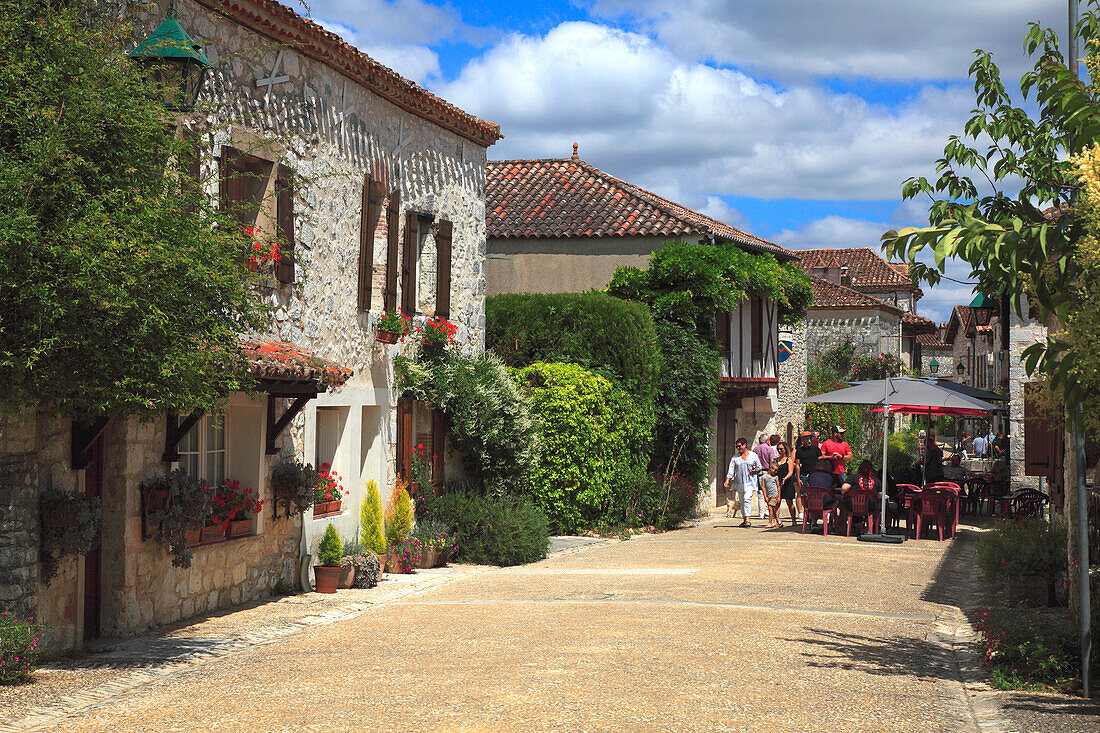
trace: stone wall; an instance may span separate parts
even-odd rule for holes
[[[824,308],[810,308],[805,324],[807,352],[810,358],[849,341],[855,345],[855,354],[874,356],[885,353],[900,357],[901,342],[900,331],[900,317],[892,312],[865,309],[855,310]]]
[[[921,365],[922,374],[930,377],[947,378],[956,379],[957,375],[955,371],[955,358],[952,351],[935,351],[925,348],[921,348]],[[933,374],[930,364],[933,358],[937,361],[938,365],[937,371]]]
[[[792,344],[792,355],[778,366],[779,385],[778,390],[778,408],[769,428],[770,432],[778,434],[786,439],[788,423],[792,425],[792,431],[795,436],[800,432],[805,421],[805,405],[801,400],[806,396],[807,370],[806,326],[804,322],[794,327],[788,332],[781,331],[780,340],[789,338]]]
[[[37,522],[27,522],[26,517],[37,517],[39,488],[32,454],[8,454],[0,458],[0,608],[23,617],[38,615],[35,590],[38,582],[39,526]]]

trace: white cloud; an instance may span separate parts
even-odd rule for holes
[[[668,49],[647,36],[586,22],[569,22],[556,27],[543,36],[512,35],[467,65],[456,80],[439,86],[439,93],[468,111],[500,124],[506,137],[489,152],[493,158],[567,157],[573,140],[580,140],[582,158],[616,175],[669,196],[676,190],[690,196],[739,195],[763,198],[880,199],[897,197],[901,181],[912,174],[927,172],[941,152],[946,134],[960,127],[973,102],[972,93],[961,87],[924,89],[913,102],[894,112],[854,96],[833,94],[814,86],[776,87],[756,81],[742,72],[679,59]]]
[[[877,250],[882,233],[891,228],[881,223],[832,215],[812,221],[797,229],[784,229],[768,239],[790,249],[869,247]]]
[[[709,59],[778,78],[839,77],[899,81],[965,78],[976,47],[994,52],[1008,79],[1018,79],[1025,65],[1022,44],[1027,22],[1038,21],[1056,29],[1062,38],[1067,23],[1065,0],[835,0],[811,2],[804,0],[680,0],[673,4],[663,0],[593,0],[593,12],[604,17],[631,20],[642,31],[652,34],[684,58]]]

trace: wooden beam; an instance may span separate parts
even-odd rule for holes
[[[166,418],[167,425],[166,430],[165,448],[162,456],[162,462],[170,463],[178,461],[180,457],[178,450],[179,444],[182,440],[205,414],[204,410],[198,409],[190,413],[181,423],[178,418],[178,414],[174,411],[168,411]]]
[[[92,444],[104,430],[109,420],[105,415],[89,421],[73,420],[71,426],[71,465],[73,470],[81,470],[87,467],[91,459],[90,448]]]
[[[315,390],[312,394],[305,394],[294,397],[291,404],[277,420],[276,418],[277,402],[280,397],[273,394],[269,395],[267,405],[267,421],[266,454],[273,455],[278,453],[276,442],[277,438],[299,412],[303,409],[310,399],[315,398],[317,394]]]
[[[308,395],[313,397],[320,391],[317,384],[313,382],[287,382],[276,380],[260,380],[256,383],[260,390],[270,395],[281,397],[295,397]]]

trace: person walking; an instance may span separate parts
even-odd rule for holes
[[[817,462],[822,456],[819,445],[815,441],[813,431],[805,430],[800,434],[798,447],[795,452],[795,459],[798,478],[796,501],[796,505],[798,509],[798,521],[801,522],[803,518],[802,489],[809,485],[808,480],[810,474],[815,470]]]
[[[779,467],[778,472],[781,499],[786,501],[792,525],[796,520],[795,506],[797,495],[798,474],[795,455],[791,451],[786,441],[781,441],[776,446],[778,454],[776,461]],[[778,510],[776,514],[778,520]]]
[[[767,436],[762,434],[759,438],[759,443],[753,450],[759,459],[763,472],[777,457],[777,452],[775,446],[779,440],[779,436],[775,435]],[[764,521],[767,517],[767,503],[762,491],[759,495],[759,518]]]
[[[833,465],[834,485],[843,488],[845,483],[851,483],[846,481],[846,461],[855,458],[850,446],[844,439],[845,427],[835,424],[832,429],[832,438],[821,444],[821,452],[823,456],[831,460]]]
[[[777,461],[772,461],[769,465],[766,473],[762,475],[761,481],[762,485],[762,494],[765,498],[768,514],[768,521],[767,528],[776,528],[783,526],[778,517],[779,506],[781,501],[780,496],[780,489],[778,473],[779,466]]]
[[[741,503],[743,516],[741,527],[750,527],[752,499],[759,485],[762,465],[758,456],[748,449],[748,442],[743,438],[738,438],[735,444],[738,454],[731,459],[725,480],[724,487],[729,488],[732,480],[738,499]]]
[[[986,455],[987,445],[987,441],[985,437],[980,434],[973,439],[973,448],[975,457],[980,458],[984,458]]]

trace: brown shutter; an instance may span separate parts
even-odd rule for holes
[[[731,349],[730,336],[730,324],[731,322],[730,313],[723,311],[718,311],[716,317],[716,340],[721,357],[729,357]]]
[[[397,404],[397,430],[398,434],[396,464],[397,477],[408,480],[412,445],[413,419],[413,404],[411,399],[406,397],[400,397]]]
[[[416,252],[419,236],[418,217],[416,213],[410,210],[406,213],[402,252],[401,281],[401,301],[403,311],[411,316],[417,312],[416,277]]]
[[[445,464],[444,460],[445,442],[445,430],[446,426],[444,413],[440,410],[433,410],[432,415],[432,476],[434,485],[438,486],[445,484]]]
[[[754,358],[759,357],[763,355],[763,302],[762,298],[754,296],[751,300],[751,317],[750,321],[751,335],[751,353]]]
[[[451,268],[453,223],[446,220],[440,220],[436,235],[436,305],[435,312],[437,316],[449,318],[450,312]]]
[[[276,278],[283,283],[293,283],[295,279],[295,255],[294,220],[293,202],[294,198],[293,181],[293,172],[280,164],[278,177],[276,179],[276,214],[277,234],[280,244],[281,259],[276,266]]]
[[[239,218],[239,211],[243,197],[243,177],[235,170],[234,161],[239,158],[239,152],[228,146],[222,146],[219,164],[219,199],[221,211],[235,218]]]
[[[389,312],[396,310],[397,306],[398,263],[400,215],[400,195],[397,189],[390,193],[387,205],[387,250],[386,281],[384,296],[384,311]]]
[[[364,180],[362,200],[358,293],[358,309],[366,312],[371,308],[372,281],[374,262],[374,241],[378,220],[378,211],[381,198],[380,184],[367,176]]]

